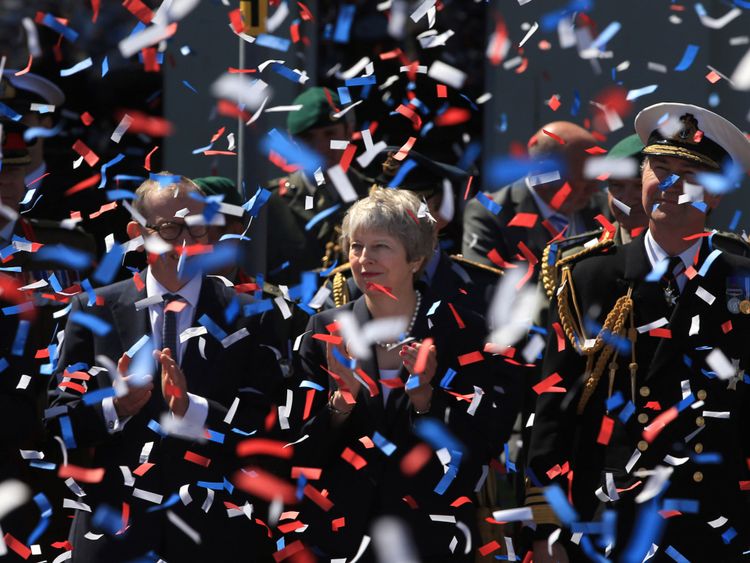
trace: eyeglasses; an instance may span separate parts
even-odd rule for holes
[[[195,225],[189,226],[185,223],[169,222],[165,222],[158,225],[146,225],[146,228],[153,230],[165,241],[172,241],[178,238],[182,233],[185,228],[194,239],[200,238],[206,236],[208,230],[206,225]]]

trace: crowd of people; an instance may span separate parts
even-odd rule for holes
[[[738,561],[750,551],[750,444],[746,337],[750,334],[750,247],[741,236],[709,230],[706,222],[734,177],[728,170],[750,171],[750,140],[730,122],[703,107],[678,103],[657,103],[637,114],[633,134],[607,151],[587,129],[564,120],[546,124],[530,137],[526,172],[509,186],[462,201],[467,172],[407,148],[383,146],[372,158],[376,172],[341,167],[330,141],[350,138],[351,124],[330,111],[339,103],[335,91],[307,88],[287,122],[290,136],[322,155],[323,170],[295,170],[245,201],[232,180],[220,177],[189,178],[170,170],[152,174],[122,202],[130,214],[125,244],[94,240],[74,219],[60,223],[18,215],[28,187],[44,178],[42,139],[27,133],[45,119],[31,105],[63,103],[54,84],[27,72],[21,80],[7,70],[1,85],[3,103],[20,119],[3,118],[0,225],[0,402],[2,445],[0,464],[0,544],[9,558],[90,561],[474,561],[482,558],[545,561]],[[268,213],[268,275],[245,271],[240,256],[258,213]]]

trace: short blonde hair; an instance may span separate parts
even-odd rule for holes
[[[196,192],[202,195],[205,195],[198,185],[190,179],[184,176],[174,174],[168,171],[163,171],[153,175],[145,181],[135,190],[135,198],[133,202],[133,207],[145,217],[147,213],[146,197],[151,193],[160,190],[171,190],[172,194],[176,196],[175,192]],[[161,181],[152,178],[155,176],[163,176],[165,180],[172,180],[170,181]]]
[[[407,261],[411,262],[420,259],[429,259],[435,249],[436,235],[434,227],[427,216],[419,218],[418,215],[421,203],[418,197],[408,190],[375,187],[371,189],[369,196],[358,201],[349,209],[343,221],[341,241],[343,251],[348,254],[352,238],[355,232],[360,231],[378,230],[386,232],[400,241],[406,250]]]

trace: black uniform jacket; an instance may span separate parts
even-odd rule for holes
[[[283,382],[273,352],[255,344],[256,327],[241,315],[228,323],[225,314],[236,293],[215,279],[204,277],[194,317],[194,327],[203,315],[208,315],[228,336],[245,327],[251,334],[226,347],[212,334],[187,339],[181,364],[189,392],[207,398],[209,409],[206,427],[223,435],[204,442],[163,435],[158,424],[167,410],[161,391],[160,371],[154,365],[154,388],[149,403],[126,423],[122,432],[108,434],[100,401],[86,406],[80,392],[65,387],[53,406],[65,406],[68,410],[48,423],[59,434],[67,417],[77,448],[93,448],[92,467],[106,469],[101,483],[81,484],[88,495],[82,500],[95,511],[104,504],[119,515],[127,502],[129,513],[128,528],[125,534],[93,540],[83,538],[90,530],[101,534],[103,529],[94,527],[90,512],[77,510],[71,533],[75,559],[82,561],[128,561],[151,551],[170,561],[249,560],[244,552],[260,553],[263,548],[256,542],[266,534],[246,517],[228,519],[224,501],[242,505],[245,500],[237,488],[230,494],[231,486],[219,487],[208,513],[201,509],[211,488],[198,483],[221,483],[231,477],[238,464],[234,453],[237,440],[245,437],[232,432],[233,427],[246,433],[264,429],[264,422]],[[136,310],[135,303],[146,297],[146,288],[138,290],[131,279],[96,290],[97,305],[88,306],[89,296],[83,293],[73,300],[71,316],[80,310],[112,326],[107,335],[95,335],[81,324],[68,321],[56,375],[60,379],[72,372],[86,372],[92,366],[101,364],[96,358],[102,354],[115,362],[145,335],[151,334],[147,307]],[[196,544],[166,516],[168,500],[185,484],[193,501],[186,506],[180,500],[168,508],[201,536],[201,544]],[[74,377],[73,382],[86,385],[87,393],[112,386],[111,376],[104,370],[84,381]],[[145,458],[154,465],[140,476],[134,473],[135,482],[128,484],[119,466],[127,466],[133,474]],[[163,496],[159,504],[135,496],[136,489]],[[236,397],[239,403],[230,424],[223,422]],[[151,454],[144,456],[143,447],[152,442]],[[203,355],[200,339],[206,340]],[[187,456],[188,451],[203,457]]]
[[[734,296],[750,300],[750,259],[711,248],[708,239],[703,239],[696,268],[700,273],[688,280],[674,308],[670,310],[660,283],[644,281],[652,269],[644,245],[645,232],[628,245],[613,247],[607,253],[582,259],[573,269],[573,287],[581,314],[589,316],[588,337],[596,335],[617,299],[633,287],[634,325],[638,332],[635,346],[637,371],[633,397],[629,367],[632,360],[627,343],[614,359],[618,363],[612,393],[621,392],[625,404],[607,410],[609,363],[582,414],[576,414],[586,361],[567,341],[560,352],[553,334],[544,359],[543,379],[557,373],[563,380],[555,385],[568,392],[544,392],[538,398],[528,463],[540,485],[558,482],[566,492],[570,475],[559,473],[567,462],[573,474],[571,493],[582,522],[592,520],[600,502],[594,492],[601,486],[606,494],[607,472],[620,492],[614,507],[619,511],[617,549],[621,551],[632,532],[643,532],[643,520],[639,525],[636,515],[645,503],[634,501],[649,476],[634,473],[663,466],[673,471],[658,502],[676,498],[698,501],[698,511],[658,520],[667,530],[654,526],[652,542],[661,546],[660,557],[670,545],[691,561],[731,560],[748,547],[748,497],[747,488],[750,447],[748,378],[744,373],[750,359],[750,316],[731,312],[726,303]],[[719,353],[738,367],[735,378],[719,378],[715,372],[713,359]],[[738,536],[727,543],[720,536],[732,527]],[[722,526],[713,529],[707,523],[723,517],[729,520]],[[646,325],[666,318],[669,322],[651,331]],[[551,323],[560,322],[559,308],[552,306]],[[701,271],[710,255],[714,259],[707,271]],[[634,554],[641,560],[652,543],[648,541],[642,554]],[[611,434],[601,429],[612,424]]]
[[[328,334],[327,327],[344,311],[352,312],[361,326],[372,319],[364,297],[312,317],[298,356],[300,366],[294,373],[322,387],[323,391],[314,392],[312,407],[300,433],[309,437],[297,446],[301,465],[323,468],[321,479],[312,483],[318,490],[327,489],[333,506],[327,513],[312,503],[303,506],[302,520],[310,525],[306,540],[334,557],[355,554],[364,534],[370,535],[372,522],[381,515],[397,515],[411,530],[410,534],[424,561],[454,560],[462,558],[467,538],[451,523],[432,521],[430,515],[448,515],[474,529],[474,504],[458,501],[454,508],[450,504],[464,496],[474,500],[474,491],[482,473],[481,466],[499,453],[508,437],[515,414],[518,381],[505,371],[498,358],[482,353],[485,328],[481,318],[456,306],[456,317],[444,301],[428,316],[435,299],[425,294],[412,334],[417,339],[433,338],[437,353],[437,368],[433,381],[434,393],[428,414],[416,414],[403,388],[393,389],[384,405],[374,345],[371,358],[359,361],[359,366],[375,383],[374,395],[363,384],[353,411],[340,427],[333,427],[326,403],[330,392],[337,388],[323,368],[326,364],[326,343],[312,337],[316,334]],[[447,434],[460,443],[464,451],[455,477],[442,495],[433,491],[446,473],[433,450],[428,461],[414,476],[405,476],[401,463],[417,444],[424,443],[425,438],[416,427],[427,433]],[[350,450],[363,458],[367,464],[358,469],[343,459]],[[469,414],[470,400],[477,393],[484,393],[474,414]],[[346,526],[332,533],[331,521],[345,516]],[[381,436],[396,449],[388,454],[378,445]],[[431,447],[438,449],[449,444],[439,436]],[[448,546],[454,534],[459,540],[453,555]],[[303,385],[301,397],[295,399],[295,404],[302,406],[306,390]],[[399,378],[405,382],[409,375],[403,367]],[[450,370],[457,372],[448,383],[446,376]],[[452,465],[458,462],[455,450],[452,454]],[[375,443],[375,447],[367,446],[368,439]],[[476,356],[471,364],[469,354]],[[465,395],[460,401],[456,394]]]

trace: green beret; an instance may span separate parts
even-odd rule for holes
[[[321,87],[311,87],[294,99],[293,105],[303,105],[299,110],[288,113],[287,122],[288,132],[292,135],[296,135],[313,128],[332,125],[340,122],[338,118],[332,117],[336,111],[331,103],[338,109],[341,101],[335,91]]]
[[[234,182],[228,178],[220,176],[209,176],[207,177],[197,178],[193,180],[206,195],[224,195],[223,202],[233,205],[240,206],[243,204],[242,198],[238,192]]]
[[[644,143],[642,142],[637,134],[633,134],[626,137],[613,146],[607,155],[608,158],[619,159],[634,157],[642,158],[640,154],[644,147]]]

